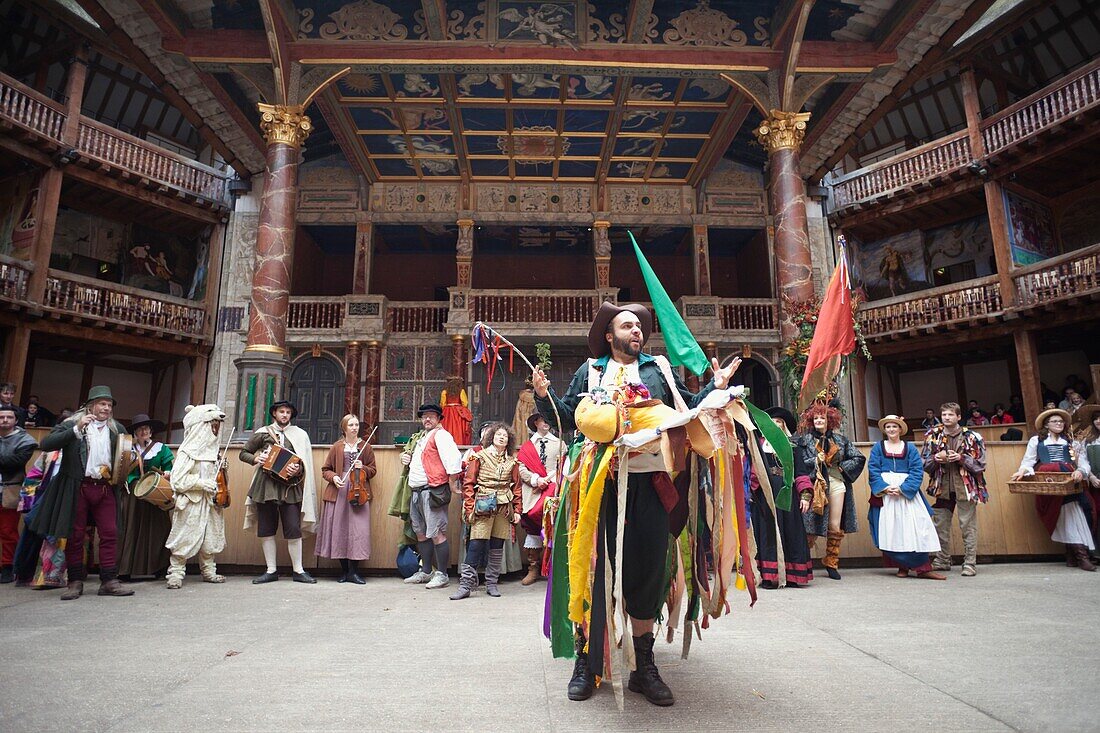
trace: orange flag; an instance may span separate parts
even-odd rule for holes
[[[799,408],[804,409],[813,399],[839,372],[841,357],[852,352],[856,345],[846,250],[842,242],[840,257],[829,284],[819,312],[800,392]]]

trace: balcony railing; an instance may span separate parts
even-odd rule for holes
[[[18,302],[25,301],[27,294],[27,288],[30,272],[23,264],[5,257],[0,262],[0,298]]]
[[[1100,291],[1100,244],[1053,258],[1015,271],[1013,276],[1017,289],[1017,306],[1023,308],[1032,307],[1070,299],[1089,293]]]
[[[339,329],[343,327],[346,311],[346,299],[342,297],[297,297],[291,299],[288,307],[287,322],[287,329],[301,329],[320,330]]]
[[[220,171],[161,148],[141,139],[82,116],[74,147],[83,155],[79,162],[110,166],[125,174],[136,176],[151,187],[166,187],[216,206],[225,206],[226,186],[225,176]],[[67,116],[62,105],[12,78],[0,73],[0,124],[19,128],[39,139],[61,147],[73,144],[63,139],[62,134]]]
[[[483,291],[473,291],[470,296],[472,317],[476,320],[491,323],[590,323],[602,299],[596,291],[562,292],[547,294],[514,293],[505,291]]]
[[[980,318],[992,318],[1002,315],[1003,309],[997,278],[992,276],[924,291],[911,295],[865,304],[860,309],[859,318],[864,337],[872,339],[893,333],[947,326]]]
[[[79,317],[130,328],[147,329],[194,338],[205,336],[206,316],[204,308],[170,296],[146,295],[132,289],[51,269],[46,284],[46,289],[42,305],[46,308]]]
[[[998,156],[1038,135],[1078,117],[1100,105],[1100,58],[1053,84],[980,122],[981,134],[986,156]],[[970,147],[968,131],[964,130],[839,177],[832,185],[834,211],[883,197],[899,190],[947,176],[959,175],[976,157]]]
[[[386,316],[386,331],[396,333],[442,333],[445,329],[449,309],[447,302],[429,301],[404,302],[390,302],[387,307]]]
[[[772,299],[728,299],[723,301],[720,307],[720,319],[722,330],[773,330],[777,328],[776,321],[776,302]]]

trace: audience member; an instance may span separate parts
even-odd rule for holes
[[[1006,412],[1012,416],[1014,422],[1024,422],[1026,419],[1026,413],[1023,405],[1021,396],[1017,394],[1010,395],[1009,405]]]
[[[941,422],[938,417],[937,417],[933,408],[927,408],[926,411],[925,417],[921,424],[923,430],[926,432],[930,430]]]
[[[966,425],[971,427],[988,425],[989,421],[978,406],[972,406],[969,411],[969,417],[966,422]]]
[[[1005,407],[1000,403],[995,403],[993,410],[994,414],[990,418],[989,423],[995,425],[1008,424],[1016,421],[1011,414],[1006,412]]]
[[[15,412],[17,421],[17,426],[22,427],[25,421],[26,413],[24,409],[15,404],[16,386],[12,383],[0,383],[0,408],[10,408]]]

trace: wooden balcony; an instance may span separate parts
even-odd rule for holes
[[[992,276],[864,304],[860,307],[859,320],[864,337],[870,342],[930,333],[938,329],[952,329],[997,320],[1005,315],[996,276]]]
[[[1031,265],[1014,271],[1013,276],[1017,291],[1017,309],[1040,308],[1043,312],[1056,304],[1063,307],[1067,302],[1084,299],[1095,300],[1100,293],[1100,243]]]
[[[223,210],[228,210],[225,173],[83,116],[80,118],[75,141],[63,137],[67,116],[63,105],[7,76],[0,73],[0,130],[50,152],[73,148],[80,154],[73,163],[105,173],[148,189],[176,196],[196,205]]]
[[[978,157],[972,150],[966,129],[839,177],[832,184],[832,214],[844,215],[881,204],[907,192],[922,190],[951,179],[959,179],[970,175],[967,168]],[[1100,109],[1100,58],[1051,85],[980,122],[985,160],[996,160],[1010,156],[1036,142],[1039,137],[1049,134],[1068,124],[1082,124],[1087,117]]]
[[[428,334],[468,335],[477,320],[499,327],[519,337],[574,339],[586,337],[593,315],[603,300],[616,300],[616,290],[557,290],[538,293],[527,290],[467,290],[452,288],[450,303],[435,301],[391,301],[380,295],[316,296],[292,296],[288,311],[288,340],[292,343],[335,343]],[[700,341],[729,342],[770,345],[779,344],[777,302],[771,299],[738,299],[686,296],[676,304],[692,331]],[[247,317],[235,321],[239,333],[247,329]],[[660,324],[655,320],[654,334],[660,335]]]
[[[11,308],[59,320],[136,335],[199,343],[209,341],[207,314],[201,304],[181,298],[150,293],[125,286],[50,269],[42,304],[27,303],[27,282],[31,271],[27,264],[5,258],[0,264],[0,299]]]

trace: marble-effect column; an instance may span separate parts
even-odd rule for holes
[[[311,120],[297,107],[258,104],[261,114],[261,126],[268,144],[263,194],[261,200],[251,295],[250,321],[245,352],[255,351],[286,354],[286,328],[297,205],[297,171],[301,145],[312,129]]]
[[[760,143],[767,149],[769,156],[769,198],[774,224],[774,246],[782,312],[781,335],[785,342],[797,337],[797,330],[787,314],[788,304],[804,302],[815,298],[806,206],[806,185],[799,171],[799,149],[804,139],[809,113],[793,113],[773,110],[755,131]]]
[[[452,353],[451,376],[456,377],[461,379],[465,388],[466,381],[468,353],[468,349],[466,337],[461,335],[452,335]]]
[[[380,342],[373,340],[367,343],[365,358],[365,367],[364,382],[366,387],[364,397],[362,423],[368,427],[367,434],[379,423],[381,399],[380,391],[381,387],[381,356],[382,346]],[[376,433],[371,442],[378,442],[382,437]]]
[[[369,292],[370,282],[372,274],[373,246],[373,223],[368,222],[357,222],[353,282],[352,293],[357,294],[365,294]]]
[[[345,352],[346,368],[344,404],[344,414],[359,415],[360,367],[362,351],[362,345],[356,341],[351,341],[346,346]]]
[[[472,279],[472,262],[474,227],[474,220],[465,218],[457,220],[458,230],[458,237],[456,245],[457,279],[457,288],[470,288]]]
[[[704,224],[693,224],[693,231],[695,291],[696,296],[708,296],[712,294],[711,285],[708,226]]]

